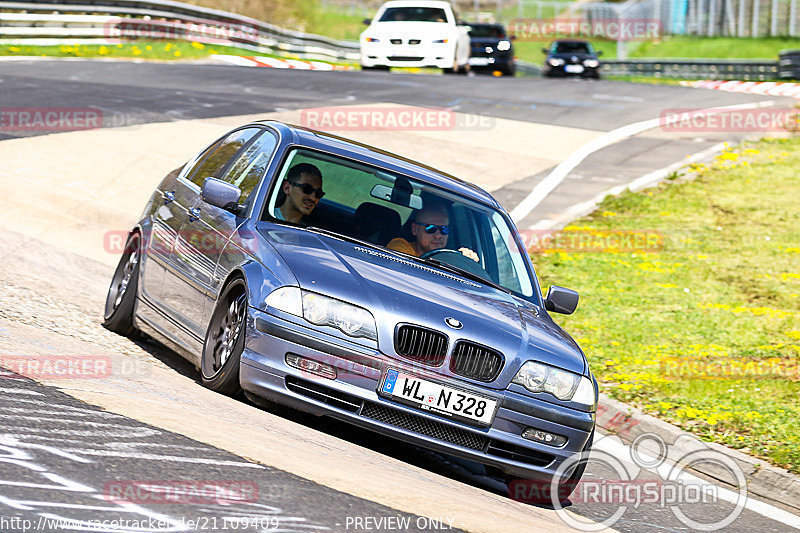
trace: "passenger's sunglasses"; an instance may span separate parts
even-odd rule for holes
[[[435,234],[437,230],[441,232],[442,235],[449,235],[449,225],[422,224],[418,223],[419,226],[424,226],[424,231],[428,234]]]
[[[320,188],[315,188],[311,185],[307,183],[291,183],[292,186],[299,187],[301,188],[303,193],[307,195],[315,194],[316,198],[321,199],[326,193]]]

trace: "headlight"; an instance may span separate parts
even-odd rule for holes
[[[448,41],[448,39],[439,39],[437,40],[436,40],[431,41],[435,44],[446,44]]]
[[[377,340],[376,324],[374,318],[370,312],[360,307],[316,293],[302,290],[296,287],[282,287],[272,292],[266,299],[266,305],[293,315],[302,317],[311,324],[333,327],[352,337],[362,337]]]
[[[595,59],[588,59],[584,61],[583,60],[583,65],[590,68],[595,68],[599,65],[599,61]]]
[[[560,58],[549,58],[548,63],[552,66],[560,66],[564,64],[565,64],[565,60]]]
[[[571,400],[580,404],[590,406],[594,404],[594,386],[588,378],[544,364],[528,360],[520,369],[512,381],[535,393],[547,392],[561,400],[567,401]]]
[[[497,46],[497,50],[500,51],[506,51],[510,49],[511,45],[510,41],[504,40],[498,42]]]

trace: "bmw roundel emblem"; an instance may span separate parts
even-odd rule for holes
[[[445,323],[452,328],[457,329],[461,329],[462,327],[462,323],[458,320],[452,317],[449,317],[445,318]]]

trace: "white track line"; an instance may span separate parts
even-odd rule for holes
[[[747,498],[744,508],[796,529],[800,529],[800,517],[764,502],[751,498]],[[620,458],[632,457],[630,447],[614,439],[608,438],[601,438],[592,446],[606,452],[615,457]],[[735,504],[739,496],[738,493],[717,485],[719,498]],[[695,476],[683,470],[679,480],[696,485],[714,485],[709,482]],[[637,449],[637,455],[643,461],[649,464],[654,464],[658,463],[658,458]],[[665,460],[657,469],[662,474],[666,474],[671,467]]]
[[[529,215],[537,205],[541,203],[566,177],[573,170],[587,157],[597,151],[610,145],[632,136],[657,127],[663,123],[663,118],[659,117],[624,126],[608,132],[581,147],[553,169],[547,177],[535,186],[528,196],[521,201],[510,213],[513,220],[517,223]],[[737,109],[751,109],[770,106],[775,102],[771,100],[763,102],[708,108],[697,111],[698,116],[702,115],[709,116]]]
[[[543,219],[533,225],[531,229],[553,229],[562,224],[589,213],[607,196],[620,194],[626,190],[635,191],[645,188],[663,179],[673,172],[677,171],[687,165],[695,162],[704,160],[713,154],[722,151],[727,143],[720,143],[661,169],[646,174],[626,184],[615,186],[600,193],[590,200],[573,205],[554,219]]]

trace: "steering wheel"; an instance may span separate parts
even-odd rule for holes
[[[463,255],[460,251],[442,248],[433,250],[424,253],[419,257],[422,259],[432,258],[460,269],[481,277],[488,280],[492,279],[484,268],[477,262]]]

